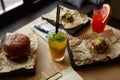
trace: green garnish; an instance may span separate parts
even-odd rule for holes
[[[61,41],[65,40],[65,36],[61,35],[55,35],[53,38],[53,40]]]
[[[64,33],[60,32],[56,33],[58,34],[54,33],[48,34],[47,37],[48,39],[60,41],[64,41],[65,39],[66,38]]]

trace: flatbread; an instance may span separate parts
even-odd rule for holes
[[[79,11],[67,8],[63,6],[59,6],[61,7],[60,10],[60,24],[66,29],[74,29],[72,28],[80,27],[80,25],[87,23],[89,20],[88,16],[85,14],[79,12]],[[50,12],[43,15],[42,16],[43,19],[47,19],[47,20],[52,22],[54,25],[56,21],[56,8],[54,9]],[[71,22],[65,22],[61,19],[62,17],[67,11],[70,12],[73,17],[73,21]]]
[[[94,62],[107,61],[111,59],[113,60],[114,59],[120,57],[120,51],[119,47],[120,49],[120,44],[117,39],[112,30],[108,30],[104,32],[99,34],[91,33],[93,34],[87,34],[83,36],[80,38],[69,36],[69,45],[71,50],[73,54],[73,58],[75,62],[76,65],[78,66],[83,65],[90,64]],[[105,40],[109,43],[109,47],[107,51],[100,54],[98,53],[91,52],[86,45],[86,42],[92,38],[97,36],[101,36],[105,38]]]

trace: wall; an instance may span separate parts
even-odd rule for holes
[[[120,0],[111,0],[110,5],[112,9],[112,17],[118,20],[120,20]]]

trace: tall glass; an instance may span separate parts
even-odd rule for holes
[[[55,31],[50,31],[48,34],[48,43],[50,51],[51,56],[53,60],[59,62],[63,60],[65,55],[65,51],[67,43],[67,39],[66,35],[63,31],[59,31],[56,35]]]
[[[105,26],[107,22],[107,20],[103,22],[104,16],[104,15],[101,10],[103,9],[97,9],[97,8],[93,10],[93,16],[92,20],[93,18],[92,25],[92,31],[95,32],[99,33],[104,31]]]

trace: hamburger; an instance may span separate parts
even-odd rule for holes
[[[18,59],[16,60],[21,60],[27,58],[27,57],[30,52],[30,40],[28,36],[27,38],[27,36],[23,34],[15,33],[16,34],[6,36],[6,37],[3,43],[3,49],[5,53],[5,56],[11,59],[15,60]]]

